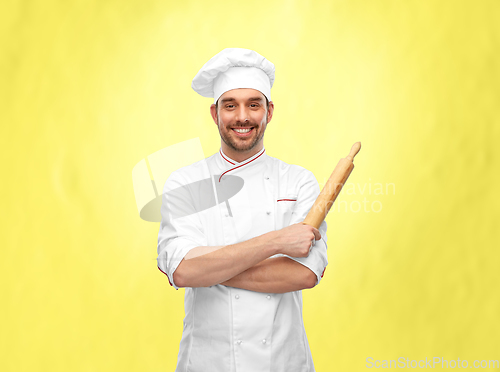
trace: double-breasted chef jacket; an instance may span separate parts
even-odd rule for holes
[[[263,150],[242,162],[235,162],[221,151],[203,160],[173,172],[169,177],[163,190],[162,217],[158,240],[158,268],[167,275],[171,285],[178,290],[172,275],[190,249],[200,246],[223,246],[237,243],[303,221],[319,193],[319,185],[311,172],[297,165],[291,165],[270,156]],[[308,372],[315,371],[302,317],[302,291],[297,291],[279,294],[257,292],[220,285],[185,289],[185,316],[176,372],[296,372]],[[317,284],[321,279],[327,264],[326,225],[324,221],[319,230],[322,236],[311,249],[309,255],[303,258],[291,258],[312,270],[317,275]]]

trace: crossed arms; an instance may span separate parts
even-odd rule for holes
[[[174,281],[178,287],[205,287],[218,284],[260,292],[273,293],[284,293],[314,287],[317,280],[316,274],[307,267],[287,257],[268,258],[276,254],[284,254],[294,257],[308,257],[312,240],[321,238],[319,231],[313,227],[302,224],[294,224],[283,229],[267,233],[240,243],[223,247],[206,247],[202,246],[191,249],[179,265],[173,274]]]

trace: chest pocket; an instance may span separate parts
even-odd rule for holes
[[[294,211],[297,201],[297,195],[285,195],[277,198],[276,202],[277,220],[277,229],[281,229],[290,225]]]

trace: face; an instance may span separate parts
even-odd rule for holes
[[[263,138],[267,123],[271,120],[274,106],[271,101],[267,108],[265,96],[257,90],[244,88],[245,89],[235,89],[224,93],[218,100],[218,110],[214,104],[211,108],[212,116],[218,127],[222,142],[223,151],[228,155],[242,154],[251,156],[259,151],[263,148]]]

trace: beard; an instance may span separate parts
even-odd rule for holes
[[[267,120],[263,127],[251,122],[245,126],[250,126],[253,128],[252,131],[257,131],[261,127],[261,132],[253,135],[252,137],[244,140],[231,136],[232,129],[228,128],[230,129],[221,130],[221,125],[220,120],[218,123],[219,131],[221,138],[226,145],[232,149],[236,151],[240,151],[244,152],[253,149],[262,139],[264,135],[264,129],[267,124]]]

